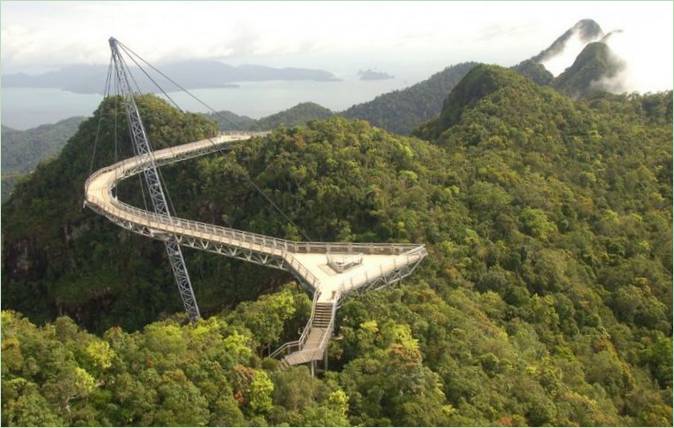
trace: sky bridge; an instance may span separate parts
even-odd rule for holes
[[[316,362],[327,357],[326,349],[334,328],[335,314],[341,300],[351,294],[382,287],[398,281],[411,274],[427,254],[425,246],[415,244],[320,242],[297,242],[182,218],[170,212],[158,167],[217,152],[229,151],[231,144],[266,134],[253,132],[222,134],[216,137],[154,151],[151,148],[135,100],[136,93],[131,84],[133,80],[121,55],[121,49],[129,55],[136,55],[112,37],[110,41],[112,56],[107,80],[116,79],[115,86],[119,90],[129,123],[129,131],[136,155],[98,170],[89,176],[84,185],[85,205],[121,227],[147,237],[163,241],[186,310],[193,321],[201,317],[181,249],[185,246],[286,271],[292,274],[305,289],[313,295],[312,313],[299,339],[285,344],[269,355],[282,358],[282,367],[311,362],[312,373]],[[142,173],[154,211],[140,209],[119,200],[115,195],[114,189],[122,180]]]

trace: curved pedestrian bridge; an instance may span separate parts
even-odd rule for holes
[[[312,362],[323,359],[334,326],[335,312],[341,299],[351,293],[384,286],[398,281],[410,274],[427,254],[424,246],[415,244],[302,242],[291,241],[173,216],[159,214],[132,206],[117,199],[113,194],[113,190],[121,180],[140,173],[151,166],[153,159],[157,167],[227,149],[231,143],[245,140],[265,133],[233,133],[159,150],[127,159],[96,171],[85,182],[85,205],[122,227],[148,237],[163,241],[174,235],[181,245],[284,270],[294,275],[303,287],[314,295],[311,317],[299,340],[285,344],[270,356],[283,356],[283,366]]]

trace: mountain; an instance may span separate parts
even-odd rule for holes
[[[2,206],[2,231],[3,249],[2,276],[3,308],[12,307],[41,322],[67,312],[80,324],[100,332],[115,324],[134,330],[159,316],[160,312],[180,307],[172,282],[171,272],[154,266],[156,260],[162,260],[164,252],[161,245],[129,235],[111,226],[105,219],[82,207],[84,182],[92,170],[132,155],[125,116],[120,112],[116,122],[114,112],[118,110],[114,98],[107,98],[91,116],[81,123],[77,132],[67,143],[56,157],[39,165],[26,179],[19,183],[10,197]],[[137,98],[150,140],[156,148],[193,141],[217,133],[216,125],[196,114],[178,112],[156,96],[146,95]],[[136,191],[128,200],[143,207],[143,200],[138,193],[138,181],[132,180],[120,189],[120,198],[129,193],[123,187],[132,186]],[[177,209],[181,209],[180,199],[190,200],[180,191],[191,191],[187,188],[168,186]],[[99,137],[94,160],[92,165],[93,143],[98,132]],[[167,169],[163,175],[167,179],[175,174]],[[115,143],[115,133],[120,140]]]
[[[443,104],[441,113],[438,117],[415,130],[414,134],[422,138],[432,140],[438,138],[440,134],[460,121],[462,115],[484,99],[501,88],[513,86],[516,82],[521,84],[524,79],[517,73],[507,73],[496,67],[480,65],[473,68],[449,94]]]
[[[248,130],[255,124],[256,120],[244,115],[241,116],[229,111],[220,111],[216,113],[208,113],[204,114],[205,117],[217,123],[220,130],[227,131],[241,131]]]
[[[587,97],[598,91],[609,91],[615,93],[625,92],[625,88],[621,84],[619,77],[620,73],[625,70],[626,64],[614,54],[606,43],[612,36],[623,31],[617,30],[604,34],[599,24],[592,20],[581,20],[554,41],[552,45],[535,56],[516,65],[513,69],[537,83],[543,85],[550,85],[562,92],[574,98]],[[546,65],[560,71],[554,74],[547,69]],[[576,49],[581,50],[576,56]]]
[[[181,62],[164,64],[159,67],[161,71],[188,89],[205,88],[236,87],[235,82],[280,80],[294,81],[298,80],[321,81],[327,82],[339,80],[331,73],[323,70],[296,68],[279,68],[257,65],[245,65],[233,66],[216,61],[200,60],[192,60]],[[2,75],[2,87],[20,87],[57,88],[78,93],[99,93],[103,90],[108,66],[98,65],[73,65],[54,71],[33,75],[22,73]],[[157,91],[156,87],[144,77],[143,73],[135,67],[129,67],[142,91]],[[173,90],[174,86],[163,78],[152,73],[154,79],[166,90]]]
[[[528,59],[512,67],[512,69],[540,85],[548,85],[553,81],[554,77],[542,64],[536,62],[531,59]]]
[[[309,102],[299,104],[281,112],[268,116],[262,118],[258,120],[251,126],[250,130],[271,130],[281,126],[289,127],[302,125],[309,121],[328,118],[334,114],[332,111],[315,103]]]
[[[467,62],[448,67],[442,71],[433,75],[428,79],[402,90],[395,91],[378,96],[374,100],[353,106],[340,114],[346,117],[366,120],[373,125],[398,134],[408,134],[420,124],[436,116],[441,109],[443,100],[451,90],[476,63],[472,62]]]
[[[6,199],[12,191],[18,177],[28,173],[34,169],[38,163],[56,155],[66,143],[69,138],[74,135],[84,117],[72,117],[53,124],[48,124],[23,131],[15,130],[3,125],[1,133],[2,155],[2,201]]]
[[[226,131],[258,131],[271,130],[281,126],[290,127],[302,125],[309,121],[319,119],[323,119],[333,115],[332,111],[315,103],[309,102],[300,103],[290,108],[274,114],[258,119],[252,119],[246,116],[239,116],[231,112],[225,111],[204,115],[208,118],[215,121],[221,130]]]
[[[625,63],[612,54],[609,47],[605,43],[599,42],[587,44],[572,65],[561,74],[554,79],[552,86],[564,93],[570,96],[575,97],[587,96],[594,91],[602,90],[606,90],[607,86],[601,83],[616,77],[619,73],[625,69]],[[623,92],[620,87],[612,87],[613,91],[618,92]]]
[[[605,34],[598,23],[590,19],[582,19],[555,40],[550,46],[542,51],[530,59],[536,63],[544,63],[563,53],[566,48],[577,39],[582,44],[586,44],[593,41],[601,39]]]
[[[402,285],[347,298],[337,313],[335,340],[330,345],[328,371],[312,379],[306,366],[279,371],[277,361],[264,358],[265,350],[294,336],[308,314],[308,300],[290,280],[283,272],[186,250],[187,262],[206,318],[195,325],[181,323],[180,306],[161,243],[134,236],[81,207],[81,197],[97,116],[112,107],[108,99],[80,129],[56,159],[38,168],[3,207],[3,417],[3,425],[64,425],[517,426],[672,426],[672,93],[641,95],[599,94],[577,101],[502,67],[480,65],[473,68],[446,98],[440,116],[417,133],[423,138],[398,136],[358,120],[332,117],[235,145],[231,151],[161,169],[178,212],[187,217],[282,237],[297,238],[300,233],[247,184],[246,175],[314,240],[424,242],[430,255]],[[180,113],[150,95],[140,101],[152,140],[173,145],[212,134],[217,128],[199,116]],[[109,123],[104,120],[98,168],[114,160]],[[135,178],[120,193],[120,199],[142,205]],[[98,334],[82,332],[82,326],[91,326]]]
[[[552,84],[555,77],[561,74],[567,69],[587,45],[594,41],[603,40],[611,35],[611,33],[605,35],[598,23],[590,19],[585,19],[579,21],[560,36],[547,48],[543,50],[538,54],[530,58],[523,61],[512,68],[516,71],[537,83],[543,85],[547,85]],[[546,65],[552,69],[553,70],[546,69]]]

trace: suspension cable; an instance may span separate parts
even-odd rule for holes
[[[155,67],[130,48],[118,41],[118,43],[140,69],[147,75],[146,71],[133,59],[132,55],[136,57],[145,64],[198,102],[212,112],[212,113],[228,122],[235,124],[219,112],[203,101],[191,92]],[[262,195],[264,199],[268,201],[273,208],[279,213],[303,235],[308,241],[312,241],[308,234],[293,221],[290,218],[276,203],[257,186],[247,174],[244,174],[244,178],[253,186],[256,191]],[[152,79],[151,79],[155,85],[159,87],[162,93],[166,94],[162,88]],[[209,137],[208,139],[214,147],[217,144]],[[224,147],[216,150],[219,152],[224,151]],[[178,110],[182,110],[178,106]],[[171,100],[174,104],[176,103],[172,100]]]
[[[143,58],[130,48],[120,42],[117,42],[127,54],[133,55],[149,67],[167,80],[181,90],[186,93],[195,100],[209,110],[214,114],[232,125],[237,126],[234,122],[222,114],[200,99],[198,97],[154,66]]]
[[[138,95],[141,95],[142,93],[141,89],[127,64],[123,56],[120,55],[119,58],[122,64],[124,69],[126,70],[128,75],[129,75],[137,90]],[[133,88],[131,87],[132,94],[130,95],[133,95]]]
[[[144,68],[140,66],[133,56],[129,55],[129,57],[134,63],[143,73],[161,92],[173,105],[177,109],[181,112],[184,112],[180,107],[156,81],[146,72]],[[128,54],[122,45],[122,49]],[[120,45],[122,43],[118,42]],[[130,71],[129,69],[129,73],[131,73]]]
[[[112,90],[114,98],[114,125],[113,130],[114,152],[114,156],[113,163],[117,163],[118,159],[118,135],[117,131],[118,125],[118,105],[119,101],[118,90],[119,92],[117,79],[113,79],[112,86]],[[117,185],[113,189],[113,195],[116,199],[118,193],[117,192]]]
[[[98,140],[99,140],[100,132],[102,121],[104,115],[104,111],[99,111],[99,117],[94,142],[92,154],[90,162],[89,175],[93,172],[94,163],[96,155]],[[104,89],[103,100],[107,97],[109,93],[109,87],[111,78],[112,62],[112,55],[108,67]]]

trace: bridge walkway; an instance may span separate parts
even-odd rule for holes
[[[85,182],[85,205],[122,227],[151,238],[165,240],[173,234],[181,245],[288,271],[294,275],[306,289],[315,295],[312,316],[299,342],[285,347],[286,351],[297,348],[283,360],[290,365],[322,359],[334,325],[334,315],[340,300],[350,293],[383,286],[398,281],[411,273],[427,254],[423,245],[411,244],[305,242],[291,241],[143,210],[118,200],[113,194],[113,190],[121,180],[142,172],[150,165],[153,157],[157,166],[164,165],[227,149],[231,143],[248,139],[262,133],[222,134],[217,137],[155,151],[149,154],[132,157],[96,171]],[[352,258],[347,267],[341,262],[330,261],[336,256]],[[318,325],[328,319],[328,325]],[[313,315],[318,310],[316,319]]]

